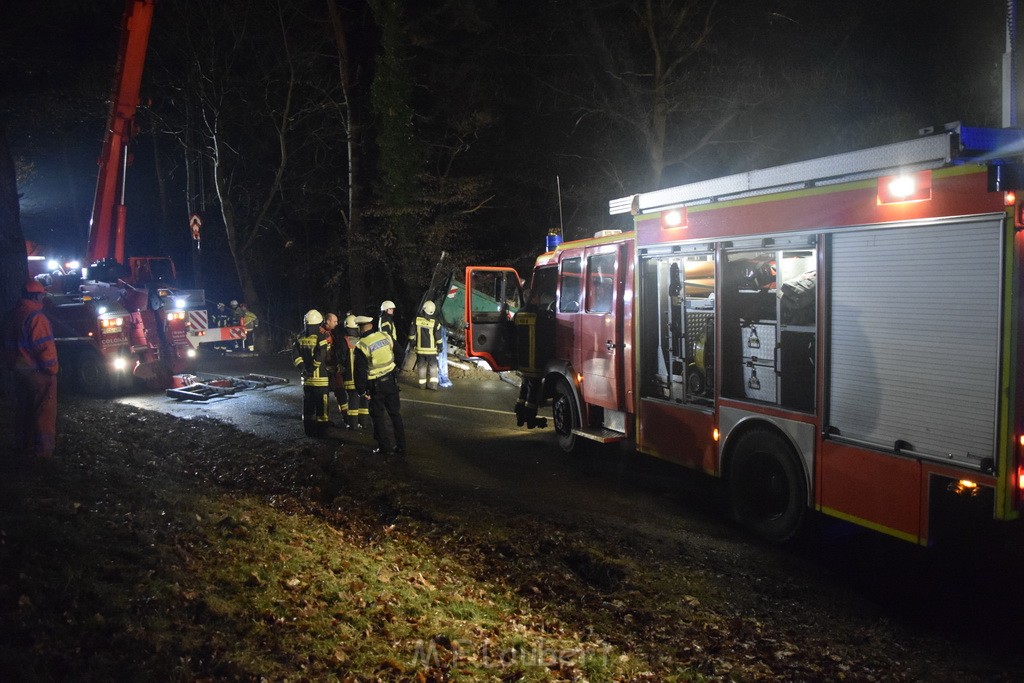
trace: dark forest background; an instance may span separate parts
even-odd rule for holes
[[[457,266],[472,262],[529,267],[550,228],[561,227],[567,240],[608,228],[628,228],[628,217],[608,215],[608,200],[639,192],[914,137],[921,127],[955,120],[998,126],[1006,3],[903,0],[562,0],[514,3],[507,0],[158,0],[127,187],[129,255],[171,254],[188,284],[206,287],[210,301],[244,300],[262,317],[264,332],[293,330],[307,308],[375,313],[381,299],[395,299],[407,320],[443,250]],[[123,7],[121,0],[18,2],[5,9],[9,19],[0,30],[0,114],[15,165],[24,236],[67,259],[84,249]],[[196,251],[187,226],[192,212],[203,216],[201,251]]]

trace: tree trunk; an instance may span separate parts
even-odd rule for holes
[[[232,256],[242,293],[241,301],[260,318],[264,318],[265,310],[260,299],[250,267],[249,254],[245,245],[241,244],[233,203],[223,190],[224,182],[220,165],[215,162],[214,174],[215,184],[225,228],[228,246]],[[258,326],[255,331],[257,353],[263,353],[269,350],[266,332],[268,326],[264,325],[262,331]]]
[[[366,312],[365,288],[366,268],[366,254],[360,243],[363,228],[362,213],[362,198],[359,157],[361,128],[357,121],[358,117],[353,108],[351,65],[343,22],[335,0],[327,0],[329,15],[334,32],[338,55],[339,78],[342,86],[346,110],[345,115],[347,138],[348,170],[348,216],[347,225],[343,227],[347,252],[349,290],[348,294],[349,308],[355,312]]]
[[[22,287],[27,278],[27,257],[24,237],[20,223],[20,212],[15,169],[6,138],[6,130],[0,125],[0,320],[12,310],[19,300]]]

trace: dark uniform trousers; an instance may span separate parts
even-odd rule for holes
[[[368,392],[370,396],[369,407],[369,413],[372,419],[375,440],[386,450],[398,450],[404,452],[406,448],[406,443],[404,425],[400,411],[400,399],[398,383],[394,371],[378,379],[368,381]]]

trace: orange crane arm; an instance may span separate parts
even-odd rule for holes
[[[110,113],[98,163],[99,167],[96,191],[94,198],[86,256],[87,264],[111,257],[123,265],[126,215],[124,200],[124,178],[128,160],[127,147],[133,134],[133,125],[140,98],[141,81],[148,45],[155,0],[127,0],[122,23],[122,34],[111,97]]]

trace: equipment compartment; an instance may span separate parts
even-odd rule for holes
[[[777,332],[775,323],[741,321],[741,342],[742,356],[745,361],[755,360],[760,363],[767,363],[774,366]]]
[[[743,368],[744,393],[747,398],[778,404],[778,386],[777,377],[774,367],[747,361]]]

